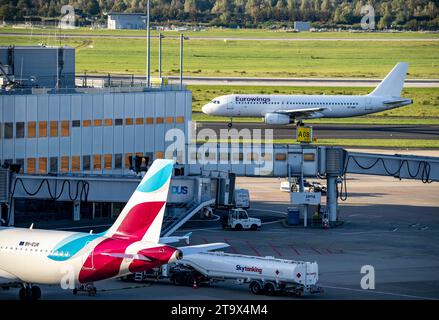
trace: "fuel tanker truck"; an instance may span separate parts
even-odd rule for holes
[[[298,296],[306,294],[312,294],[323,293],[323,289],[317,286],[318,276],[318,264],[314,262],[295,261],[270,257],[261,257],[227,253],[221,252],[206,252],[204,253],[192,254],[175,263],[166,265],[156,269],[146,272],[133,274],[131,278],[137,281],[154,280],[165,279],[172,282],[176,285],[183,285],[196,286],[206,284],[210,284],[219,281],[233,280],[240,284],[248,284],[250,291],[254,294],[263,294],[270,295],[286,293],[292,293]]]

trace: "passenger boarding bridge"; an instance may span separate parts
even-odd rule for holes
[[[274,158],[272,170],[262,172],[253,164],[223,164],[203,166],[186,164],[177,166],[185,169],[186,174],[173,176],[171,184],[171,189],[168,201],[168,208],[162,234],[170,235],[204,207],[233,205],[233,199],[235,176],[263,176],[296,178],[303,190],[303,179],[308,178],[319,178],[326,179],[327,185],[326,205],[330,223],[337,223],[338,199],[340,194],[337,190],[338,184],[343,183],[346,173],[391,176],[400,179],[415,179],[427,184],[439,180],[439,158],[408,155],[390,155],[354,152],[350,152],[340,147],[331,147],[307,145],[276,145],[273,150]],[[81,206],[92,203],[92,217],[94,217],[95,205],[99,203],[110,203],[111,216],[117,216],[116,205],[126,202],[140,181],[140,177],[130,176],[73,174],[41,175],[18,174],[6,169],[0,169],[0,203],[3,203],[1,217],[7,225],[15,225],[15,203],[20,200],[27,199],[53,200],[70,202],[72,206],[72,220],[81,220]],[[307,203],[298,203],[306,208]]]

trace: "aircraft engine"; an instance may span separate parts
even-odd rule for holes
[[[277,113],[268,113],[265,115],[265,119],[264,119],[266,124],[283,125],[287,124],[294,123],[294,119],[290,119],[289,115]]]

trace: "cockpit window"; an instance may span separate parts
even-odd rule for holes
[[[220,101],[218,100],[212,100],[211,103],[218,104],[220,104]]]

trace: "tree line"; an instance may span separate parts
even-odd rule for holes
[[[376,26],[379,29],[395,28],[415,30],[422,29],[437,30],[439,26],[438,10],[439,6],[439,0],[151,0],[151,13],[152,21],[163,24],[187,23],[212,25],[230,27],[291,27],[294,21],[310,21],[314,27],[359,27],[363,15],[362,8],[365,4],[374,7]],[[82,25],[91,23],[95,21],[104,23],[106,18],[105,13],[112,12],[141,13],[145,12],[146,0],[0,0],[0,19],[4,21],[25,21],[49,18],[59,18],[62,6],[68,4],[73,5]]]

